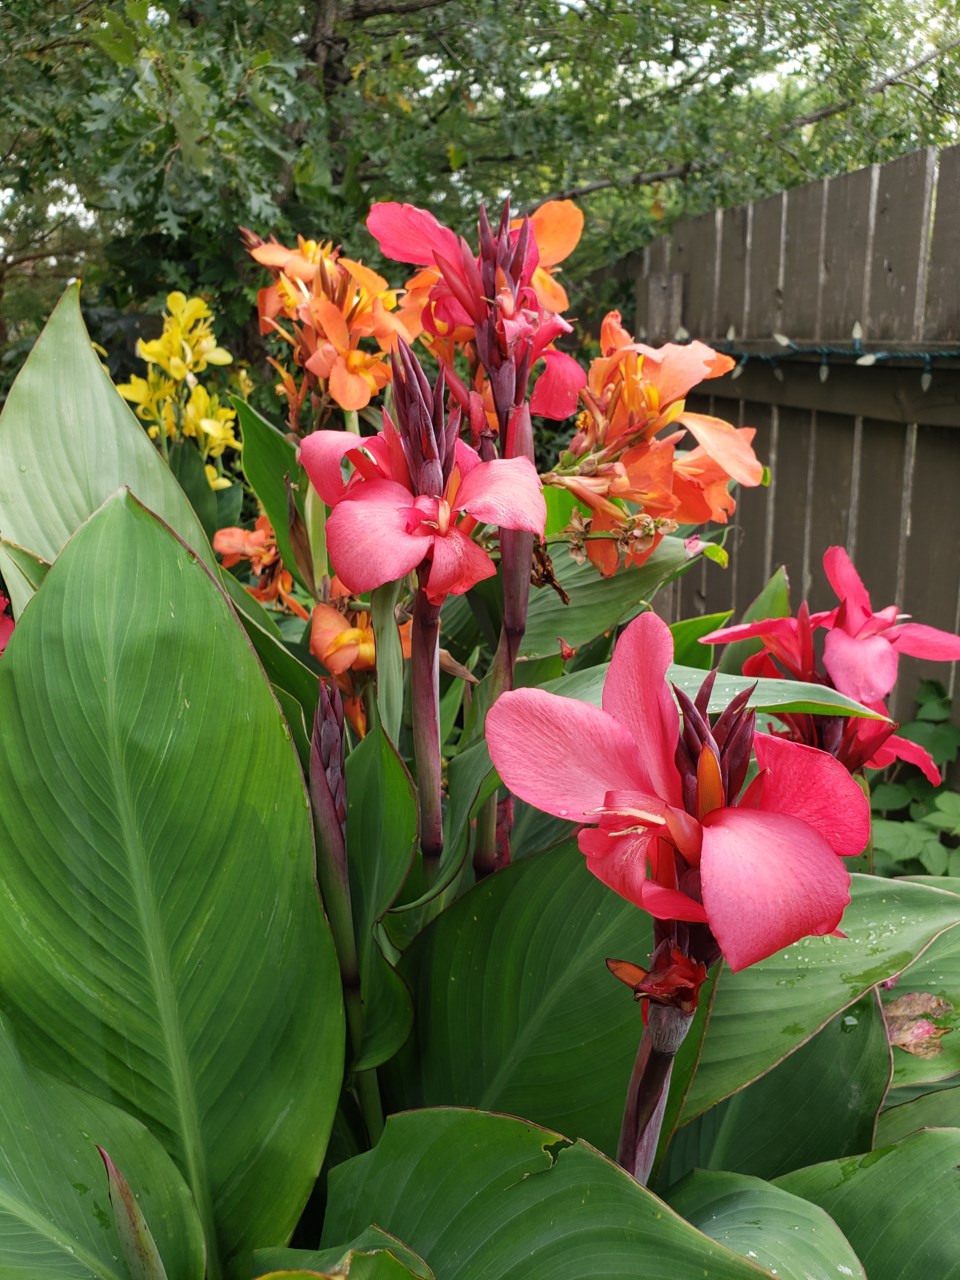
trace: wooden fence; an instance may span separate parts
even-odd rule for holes
[[[821,571],[823,549],[839,543],[853,556],[877,608],[895,602],[918,620],[951,631],[960,631],[960,147],[914,153],[888,164],[809,184],[767,199],[679,224],[631,260],[636,280],[636,331],[654,345],[686,333],[732,352],[742,366],[732,375],[708,384],[710,395],[688,400],[689,407],[757,428],[756,451],[773,471],[770,489],[741,490],[730,538],[730,568],[703,563],[685,577],[665,606],[676,617],[732,609],[738,617],[780,563],[788,567],[795,605],[804,594],[815,609],[836,603]],[[906,661],[893,713],[907,718],[920,675],[942,678],[960,698],[960,681],[948,666]],[[872,365],[857,364],[857,352],[879,357]],[[784,348],[776,333],[807,351]]]

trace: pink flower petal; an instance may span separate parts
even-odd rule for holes
[[[869,804],[860,787],[843,765],[829,753],[779,737],[757,734],[755,738],[757,761],[761,770],[766,770],[760,810],[781,813],[800,819],[820,834],[838,856],[857,856],[865,849],[870,836],[870,817]]]
[[[524,530],[543,535],[546,519],[546,507],[541,484],[534,465],[525,457],[480,462],[466,475],[454,500],[456,507],[485,522],[507,529]]]
[[[759,485],[763,476],[763,466],[757,458],[751,446],[739,431],[726,421],[705,415],[683,412],[678,419],[690,432],[707,455],[722,468],[725,473],[738,482],[747,486]]]
[[[937,629],[924,624],[909,622],[890,627],[885,636],[894,646],[897,651],[911,656],[937,661],[951,661],[960,660],[960,636]]]
[[[541,355],[547,366],[536,382],[530,402],[530,413],[556,420],[563,420],[576,410],[579,390],[586,385],[586,373],[572,357],[556,350],[546,350]]]
[[[436,252],[455,259],[459,256],[459,242],[455,233],[443,225],[429,212],[412,205],[387,202],[373,205],[367,219],[367,228],[378,242],[384,255],[399,261],[421,265],[433,264],[436,260]]]
[[[808,935],[824,935],[836,930],[849,899],[849,876],[843,862],[820,835],[797,818],[782,814],[724,808],[710,813],[704,821],[703,847],[700,868],[703,899],[712,932],[734,972],[761,960]]]
[[[843,547],[833,546],[824,551],[823,566],[829,582],[839,599],[847,604],[848,618],[853,622],[855,631],[871,616],[873,611],[868,593],[852,561]]]
[[[407,528],[411,497],[404,487],[392,481],[375,480],[363,482],[336,506],[326,524],[327,542],[331,561],[338,577],[352,593],[360,594],[389,582],[400,580],[417,567],[430,551],[433,541],[432,533],[409,533]]]
[[[866,767],[877,769],[884,768],[898,760],[915,765],[934,786],[939,786],[942,780],[940,772],[930,754],[918,744],[897,735],[890,735],[866,763]]]
[[[502,694],[486,717],[486,735],[491,758],[505,784],[521,799],[549,813],[576,822],[595,822],[609,790],[647,791],[647,781],[637,759],[637,749],[629,732],[609,715],[594,706],[534,689],[523,689]]]
[[[433,542],[432,563],[426,587],[427,595],[432,603],[440,603],[449,594],[463,594],[478,582],[495,575],[496,567],[487,553],[460,530],[453,525],[444,536],[435,535]]]
[[[651,611],[641,615],[629,624],[617,642],[604,686],[602,698],[603,710],[629,730],[636,744],[635,750],[640,766],[649,778],[646,788],[672,805],[683,808],[680,781],[674,761],[679,732],[679,712],[665,680],[666,671],[673,658],[673,639],[665,623]]]
[[[897,651],[883,635],[856,637],[841,629],[835,628],[828,632],[824,644],[824,666],[836,688],[846,695],[864,703],[882,700],[890,693],[897,679],[898,661]]]
[[[333,508],[343,496],[345,488],[341,470],[342,459],[350,451],[359,447],[360,439],[351,433],[340,431],[317,431],[306,437],[300,445],[299,459],[305,470],[311,483],[325,503]]]
[[[652,852],[652,843],[660,838],[657,834],[612,838],[602,831],[588,829],[581,832],[577,843],[586,857],[588,870],[620,896],[659,919],[674,919],[705,923],[707,918],[703,905],[677,889],[657,883],[647,876],[648,858]]]
[[[455,464],[460,470],[463,479],[481,463],[480,455],[459,436],[455,443]]]

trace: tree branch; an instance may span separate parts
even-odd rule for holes
[[[360,21],[377,16],[410,13],[441,7],[451,2],[451,0],[354,0],[354,3],[344,9],[342,17],[347,20]]]
[[[916,90],[916,86],[903,83],[903,77],[911,74],[950,53],[960,47],[960,37],[911,64],[890,73],[867,87],[860,98],[849,98],[826,106],[784,122],[778,129],[767,132],[764,136],[764,141],[776,141],[780,145],[778,138],[799,128],[818,123],[850,110],[867,97],[883,92],[890,87],[899,86]],[[550,200],[575,199],[603,190],[651,185],[673,178],[685,179],[714,166],[705,161],[696,160],[657,171],[635,173],[624,178],[610,178],[600,179],[544,197],[536,207]],[[720,159],[726,159],[729,153],[723,153]],[[948,109],[943,114],[953,114]]]

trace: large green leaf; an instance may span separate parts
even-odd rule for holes
[[[724,969],[720,976],[699,1066],[685,1102],[684,1120],[690,1119],[770,1069],[839,1012],[854,1004],[869,988],[899,973],[939,935],[957,922],[959,903],[954,895],[923,886],[859,875],[852,877],[852,900],[841,921],[846,938],[807,938],[735,975]]]
[[[0,676],[0,997],[33,1060],[140,1117],[163,1142],[186,1177],[196,1200],[211,1252],[209,1280],[223,1274],[217,1256],[286,1240],[322,1159],[342,1073],[343,1028],[336,960],[315,887],[307,798],[287,728],[235,616],[200,561],[129,495],[120,494],[82,527],[59,557],[6,648]]]
[[[416,1019],[413,1039],[382,1076],[389,1110],[435,1104],[463,1104],[515,1114],[587,1140],[609,1152],[615,1151],[625,1093],[642,1028],[640,1012],[627,990],[608,973],[604,961],[608,955],[644,962],[653,944],[649,917],[613,894],[589,873],[574,842],[546,853],[533,855],[485,879],[444,912],[417,940],[400,967],[415,993]]]
[[[649,918],[594,880],[573,843],[522,860],[475,886],[422,933],[401,965],[414,993],[416,1017],[413,1039],[383,1077],[390,1108],[457,1103],[510,1112],[588,1140],[608,1152],[615,1150],[623,1100],[640,1032],[639,1014],[624,988],[610,977],[603,962],[607,955],[643,963],[653,944]],[[843,921],[848,939],[809,939],[735,976],[722,970],[712,1003],[705,1005],[706,1035],[684,1105],[685,1122],[763,1075],[876,983],[898,971],[955,918],[956,898],[918,886],[855,876],[854,900]]]
[[[556,655],[559,651],[559,638],[575,649],[613,627],[628,614],[635,613],[642,603],[651,599],[659,586],[694,563],[680,538],[666,537],[642,567],[628,569],[608,579],[602,578],[590,562],[578,566],[565,552],[556,556],[554,566],[557,580],[570,597],[570,604],[565,605],[559,595],[548,586],[531,593],[526,631],[520,649],[521,659]]]
[[[174,477],[101,366],[81,317],[78,284],[68,288],[38,339],[9,394],[0,419],[0,531],[4,537],[52,563],[74,531],[120,487],[127,486],[182,537],[212,568],[216,561],[196,514]]]
[[[824,1208],[851,1243],[871,1280],[906,1280],[919,1277],[955,1280],[960,1276],[960,1129],[929,1130],[870,1153],[807,1167],[779,1179],[777,1185]]]
[[[810,1280],[814,1277],[837,1276],[867,1278],[864,1269],[843,1233],[824,1211],[808,1201],[754,1177],[729,1172],[699,1171],[683,1181],[670,1195],[669,1201],[674,1210],[716,1240],[767,1269],[780,1280]]]
[[[412,1008],[408,988],[384,955],[374,931],[398,895],[409,872],[416,850],[418,828],[416,799],[410,776],[382,728],[375,724],[346,760],[347,810],[347,848],[364,1009],[364,1039],[357,1069],[373,1068],[392,1056],[406,1040],[412,1024]]]
[[[720,674],[716,678],[709,704],[710,713],[720,713],[736,695],[746,688],[753,692],[748,704],[757,711],[857,715],[878,719],[882,718],[834,689],[796,681],[769,679],[752,680],[748,677]],[[579,671],[574,671],[542,686],[546,691],[600,705],[609,662]],[[702,685],[706,675],[704,670],[673,665],[668,668],[666,679],[693,698]]]
[[[890,1051],[876,993],[873,989],[856,1004],[832,1019],[822,1030],[759,1080],[714,1106],[675,1133],[657,1185],[668,1186],[689,1170],[699,1168],[739,1172],[769,1179],[811,1163],[867,1150],[872,1142],[876,1118],[888,1086],[891,1072]]]
[[[556,1280],[560,1277],[596,1277],[605,1280],[665,1280],[708,1274],[711,1280],[745,1280],[770,1274],[701,1234],[620,1169],[584,1143],[570,1144],[558,1134],[504,1116],[446,1109],[411,1113],[389,1119],[383,1138],[374,1150],[337,1167],[330,1175],[330,1196],[322,1243],[350,1238],[372,1221],[407,1242],[443,1280]]]
[[[200,1223],[187,1186],[163,1148],[138,1121],[110,1104],[28,1068],[21,1060],[8,1026],[0,1019],[0,1276],[41,1277],[45,1280],[129,1280],[123,1264],[118,1262],[121,1246],[109,1200],[107,1180],[97,1146],[105,1149],[134,1192],[170,1277],[180,1280],[203,1280],[204,1246]]]

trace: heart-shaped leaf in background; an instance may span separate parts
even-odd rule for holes
[[[315,885],[308,803],[289,732],[244,634],[221,591],[196,556],[129,495],[120,494],[82,526],[58,559],[13,634],[0,668],[0,997],[28,1055],[39,1065],[117,1104],[143,1120],[173,1156],[194,1194],[208,1243],[208,1280],[217,1280],[230,1254],[287,1240],[318,1171],[339,1092],[343,1060],[343,1024],[337,963]]]

